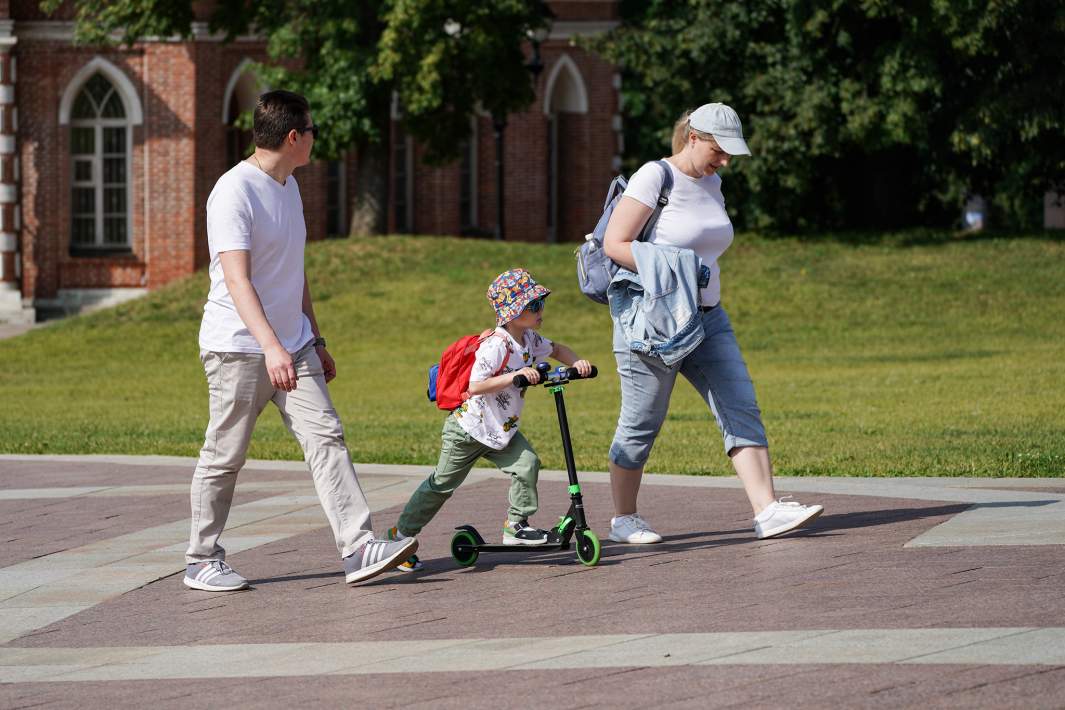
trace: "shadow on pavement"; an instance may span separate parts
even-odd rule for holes
[[[749,544],[772,543],[791,538],[827,537],[840,535],[840,531],[858,529],[936,517],[952,516],[974,508],[1007,507],[1032,507],[1056,504],[1058,500],[950,504],[930,507],[893,508],[828,515],[823,515],[809,526],[769,540],[760,540],[754,537],[750,528],[702,531],[666,536],[661,543],[650,545],[625,545],[604,539],[599,567],[609,567],[626,561],[681,553],[692,550]],[[430,579],[435,582],[452,581],[448,576],[461,572],[480,573],[492,571],[498,567],[519,564],[540,564],[551,577],[571,574],[587,569],[576,560],[575,550],[565,550],[483,553],[471,568],[460,568],[448,557],[422,561],[426,568],[414,574],[388,572],[357,586],[408,584]],[[342,571],[292,575],[250,580],[253,585],[312,580],[342,578]]]

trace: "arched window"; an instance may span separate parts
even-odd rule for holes
[[[76,96],[70,109],[71,204],[71,247],[73,251],[105,251],[126,250],[130,248],[130,221],[129,206],[131,122],[121,96],[112,83],[100,73],[94,73],[84,84]]]
[[[547,119],[547,241],[552,242],[575,237],[575,225],[565,224],[564,217],[572,197],[561,185],[571,179],[575,168],[572,162],[576,153],[574,141],[578,139],[573,130],[574,123],[573,116],[588,113],[587,91],[579,69],[570,56],[563,54],[553,66],[547,79],[543,109]],[[569,150],[559,147],[569,144]]]
[[[252,131],[238,126],[238,120],[243,113],[254,111],[259,95],[266,90],[254,73],[251,59],[245,59],[238,66],[231,76],[224,95],[223,122],[226,127],[226,147],[227,169],[247,157],[252,150]]]

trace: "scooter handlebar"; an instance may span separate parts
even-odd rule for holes
[[[547,385],[561,381],[568,381],[582,379],[591,379],[596,377],[598,373],[596,366],[592,366],[591,371],[588,376],[581,376],[577,369],[572,367],[565,369],[562,377],[558,377],[558,371],[547,371],[546,376],[542,373],[540,380],[537,384],[542,384]],[[530,383],[526,376],[520,374],[513,377],[513,386],[520,388],[530,387]]]

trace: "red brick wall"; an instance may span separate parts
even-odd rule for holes
[[[562,41],[545,42],[540,52],[546,67],[537,81],[538,100],[526,111],[509,115],[505,131],[504,160],[505,235],[508,240],[542,242],[548,239],[548,177],[549,145],[548,120],[543,111],[545,87],[554,65],[565,54],[577,65],[588,96],[588,113],[559,113],[558,164],[558,241],[579,241],[594,226],[600,215],[603,196],[614,174],[612,162],[618,148],[612,119],[618,108],[613,66]],[[459,230],[459,163],[434,168],[417,161],[414,173],[414,232],[434,234],[457,234]],[[492,119],[482,116],[478,121],[478,164],[477,171],[479,228],[491,233],[496,225],[496,192],[495,145]],[[424,152],[417,148],[416,159]]]
[[[550,0],[547,4],[557,21],[576,20],[612,20],[617,19],[618,13],[617,2],[613,0]]]
[[[560,114],[562,121],[559,132],[559,241],[580,241],[595,225],[601,215],[602,201],[610,182],[614,176],[613,159],[618,153],[618,135],[614,129],[614,116],[619,113],[617,94],[613,81],[616,70],[612,65],[595,56],[558,43],[545,51],[545,55],[557,57],[564,52],[574,61],[580,71],[588,97],[588,114]]]
[[[23,40],[15,47],[20,71],[16,88],[21,119],[18,140],[21,168],[23,295],[51,299],[60,288],[147,286],[154,288],[194,271],[208,262],[205,210],[206,200],[216,180],[226,169],[225,128],[222,119],[224,95],[230,76],[244,58],[262,59],[262,45],[223,45],[219,43],[146,43],[129,50],[96,51],[59,42]],[[132,254],[103,257],[77,257],[69,255],[70,221],[69,127],[58,125],[59,100],[75,73],[96,56],[104,56],[130,79],[141,100],[145,124],[133,127],[130,184]],[[326,178],[324,164],[313,164],[296,172],[305,204],[309,239],[325,237]]]
[[[421,158],[424,152],[421,148],[416,148],[415,155],[413,229],[414,233],[457,235],[460,230],[460,202],[459,163],[455,162],[444,166],[428,166],[421,164]]]
[[[152,43],[145,46],[148,62],[149,82],[145,112],[149,151],[146,205],[149,266],[148,286],[156,287],[192,272],[195,267],[195,246],[193,238],[199,205],[197,199],[196,127],[201,113],[196,88],[197,46],[185,43]],[[138,169],[144,177],[143,162]]]
[[[70,227],[70,191],[69,126],[59,126],[59,105],[63,93],[74,74],[98,54],[89,49],[75,48],[60,42],[20,41],[15,48],[18,65],[16,92],[20,120],[17,141],[21,168],[20,203],[22,212],[21,247],[23,267],[23,296],[52,298],[59,288],[125,286],[143,286],[145,242],[143,192],[144,126],[133,126],[130,185],[132,254],[103,259],[71,257],[69,251]],[[132,81],[138,94],[144,96],[142,81],[143,53],[140,49],[107,51],[99,54],[118,67]],[[114,273],[121,273],[121,283],[113,283]]]
[[[17,139],[21,165],[23,292],[27,297],[50,298],[61,288],[141,286],[157,287],[207,264],[205,204],[214,183],[227,169],[223,107],[226,85],[243,58],[264,59],[262,43],[145,43],[130,49],[98,49],[75,47],[70,42],[22,38],[14,49],[19,68],[16,93],[20,119]],[[59,102],[73,75],[98,54],[113,63],[132,83],[142,105],[144,125],[133,127],[130,184],[132,253],[88,258],[70,256],[70,182],[69,127],[58,124]],[[618,149],[612,119],[618,108],[612,66],[561,40],[550,40],[541,49],[545,68],[537,83],[542,94],[554,65],[565,52],[578,66],[590,101],[588,114],[560,114],[558,237],[562,241],[578,240],[597,220],[603,193],[612,176],[611,162]],[[507,239],[540,242],[547,238],[548,183],[548,124],[541,97],[527,111],[509,116],[505,146]],[[459,164],[431,168],[415,160],[412,230],[420,233],[457,234],[461,230]],[[480,230],[491,233],[496,221],[495,150],[491,118],[477,118],[477,219]],[[310,240],[326,237],[327,165],[316,162],[297,171]],[[559,18],[593,14],[592,20],[612,18],[613,2],[552,2],[552,7],[567,6]],[[15,0],[13,14],[20,19],[39,19],[35,1]],[[345,158],[347,203],[354,197],[357,155]]]

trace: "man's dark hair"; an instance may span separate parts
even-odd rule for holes
[[[259,98],[253,117],[253,141],[256,147],[273,150],[281,146],[286,137],[291,130],[301,130],[307,127],[310,106],[306,98],[293,92],[282,90],[276,90],[262,94]]]

